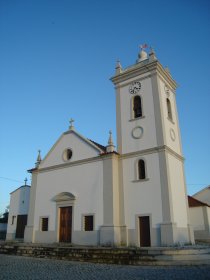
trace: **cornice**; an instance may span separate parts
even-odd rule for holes
[[[175,95],[176,95],[176,88],[172,88],[170,84],[171,83],[167,83],[169,82],[165,79],[164,78],[160,73],[157,73],[157,74],[159,78],[163,83],[167,84],[167,87],[168,85],[171,92],[172,93]],[[178,86],[177,83],[176,85]]]
[[[50,171],[56,170],[64,168],[68,168],[72,166],[75,166],[85,164],[91,163],[99,161],[100,161],[104,160],[99,156],[91,158],[89,158],[76,161],[72,162],[68,162],[52,166],[40,168],[32,170],[31,169],[32,174],[33,172],[40,173]]]
[[[111,152],[113,153],[105,153],[100,155],[96,157],[84,159],[72,162],[67,162],[60,164],[52,166],[46,167],[42,167],[44,168],[39,167],[34,169],[28,170],[28,172],[33,173],[39,173],[56,170],[64,168],[66,168],[79,165],[102,161],[107,159],[118,158],[119,156],[119,154],[115,152]]]
[[[177,86],[177,85],[176,81],[175,81],[167,70],[165,70],[163,66],[158,62],[157,67],[158,74],[162,76],[169,84],[172,88],[174,90],[176,90]]]
[[[176,89],[177,85],[176,81],[173,79],[167,70],[165,70],[158,60],[149,61],[149,59],[145,60],[132,66],[123,70],[122,71],[122,72],[114,76],[110,79],[114,84],[116,86],[120,83],[121,83],[129,79],[135,78],[138,75],[142,75],[146,73],[150,72],[150,74],[159,73],[170,85],[174,90]]]
[[[135,157],[137,157],[148,154],[157,153],[164,151],[174,156],[179,160],[183,162],[184,161],[184,157],[175,152],[167,146],[166,145],[143,150],[137,152],[133,152],[124,154],[111,153],[102,154],[102,155],[96,157],[90,158],[85,159],[72,162],[69,162],[57,165],[42,168],[38,168],[32,169],[27,171],[31,173],[36,173],[36,174],[50,171],[57,170],[64,168],[67,168],[84,164],[90,164],[88,163],[98,162],[109,159],[116,158],[121,159],[125,159]]]
[[[120,155],[120,159],[125,159],[133,157],[136,157],[148,154],[157,153],[164,151],[169,153],[177,158],[178,160],[183,161],[184,161],[184,157],[175,152],[167,146],[166,145],[162,145],[164,146],[154,147],[149,149],[145,149],[137,152],[133,152]]]
[[[183,156],[177,153],[167,146],[164,146],[167,148],[165,148],[168,153],[174,156],[178,159],[182,161],[182,163],[185,159]]]
[[[150,78],[155,75],[157,74],[155,73],[147,73],[149,72],[143,74],[147,74],[146,75],[139,77],[134,77],[136,78],[132,80],[132,82],[138,81],[142,81],[146,79]],[[126,79],[125,81],[119,84],[120,83],[116,84],[115,83],[115,87],[116,89],[125,87],[126,86],[130,85],[131,81],[130,83],[130,80],[128,80]]]
[[[118,158],[120,157],[120,154],[115,151],[114,152],[104,153],[99,156],[103,159],[107,159]]]

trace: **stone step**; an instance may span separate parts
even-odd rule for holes
[[[191,249],[187,248],[177,249],[176,248],[170,249],[158,249],[152,250],[154,249],[148,250],[148,254],[152,254],[169,255],[193,255],[193,254],[197,255],[198,253],[201,254],[210,254],[210,247],[206,248],[195,248]]]
[[[63,246],[55,244],[45,245],[36,244],[0,243],[0,254],[7,254],[23,256],[42,258],[59,259],[64,260],[90,262],[99,263],[120,264],[143,265],[154,265],[193,264],[210,264],[210,248],[209,246],[178,248],[160,248],[162,247],[154,248],[116,248],[94,247],[81,247]]]

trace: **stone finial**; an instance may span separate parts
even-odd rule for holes
[[[25,187],[27,184],[28,179],[26,177],[24,181],[25,183]]]
[[[108,146],[107,144],[106,150],[108,153],[113,152],[114,152],[115,147],[113,141],[112,136],[112,132],[110,129],[109,133]]]
[[[111,129],[109,132],[109,138],[108,143],[109,145],[113,145],[112,133]]]
[[[70,130],[74,130],[74,126],[73,122],[74,124],[74,119],[71,118],[69,122],[70,122],[69,130],[70,128]]]
[[[37,168],[41,162],[41,150],[38,150],[38,154],[36,164],[35,164]]]
[[[116,65],[115,69],[116,69],[115,73],[118,74],[120,74],[122,71],[122,67],[118,58]]]
[[[152,47],[150,47],[149,60],[152,61],[157,59],[155,53],[154,48]]]
[[[148,47],[147,44],[143,44],[145,45],[140,45],[140,53],[139,51],[137,62],[136,60],[137,63],[147,59],[148,57],[147,52],[144,50]]]

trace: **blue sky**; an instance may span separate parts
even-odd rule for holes
[[[61,134],[68,129],[70,117],[75,118],[75,129],[83,135],[100,143],[106,145],[110,128],[116,143],[115,112],[115,96],[113,86],[109,79],[114,73],[116,60],[120,59],[122,66],[126,67],[135,63],[139,49],[139,44],[145,43],[154,47],[157,57],[163,66],[168,66],[173,77],[177,82],[179,86],[177,90],[177,102],[181,131],[188,193],[192,194],[210,183],[210,147],[209,143],[210,135],[209,115],[210,93],[210,6],[209,1],[199,0],[154,1],[120,0],[105,1],[95,0],[84,1],[56,0],[0,0],[0,121],[1,132],[0,143],[0,213],[9,203],[9,193],[21,185],[26,177],[30,180],[30,175],[26,171],[33,167],[37,156],[37,150],[40,149],[43,157]]]

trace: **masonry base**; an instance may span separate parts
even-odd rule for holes
[[[142,265],[181,265],[210,264],[210,246],[196,246],[180,248],[178,247],[169,247],[131,248],[121,247],[117,248],[91,247],[77,247],[70,244],[54,244],[44,245],[40,244],[10,243],[0,243],[0,254],[6,254],[31,257],[55,259],[86,262],[101,263],[111,264]]]

